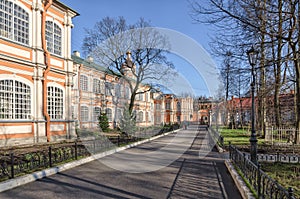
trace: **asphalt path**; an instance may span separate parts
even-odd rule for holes
[[[53,199],[90,198],[164,198],[209,198],[213,199],[226,198],[239,199],[241,197],[230,176],[225,166],[224,161],[225,154],[219,154],[209,141],[206,130],[197,128],[197,126],[190,126],[188,129],[179,131],[135,147],[68,170],[4,192],[0,193],[0,199],[12,198],[37,199],[49,198]]]

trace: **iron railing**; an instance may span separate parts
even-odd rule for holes
[[[74,142],[69,142],[61,144],[56,144],[48,146],[42,146],[38,147],[34,150],[27,150],[29,149],[21,150],[14,150],[0,151],[0,181],[2,181],[26,174],[43,169],[52,167],[59,164],[79,159],[80,158],[85,157],[111,149],[115,147],[138,141],[147,138],[164,133],[168,131],[178,129],[176,128],[172,128],[165,128],[160,130],[155,133],[151,132],[143,133],[139,132],[137,136],[117,136],[108,138],[104,136],[89,140],[81,139]]]
[[[293,195],[293,190],[291,187],[287,189],[283,187],[273,179],[260,169],[260,164],[256,165],[247,158],[245,153],[243,153],[240,151],[235,147],[231,145],[229,146],[230,158],[236,167],[242,172],[243,176],[250,184],[255,190],[258,196],[258,198],[271,199],[296,199]]]

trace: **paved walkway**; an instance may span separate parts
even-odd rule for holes
[[[103,158],[99,161],[94,161],[63,172],[16,188],[2,193],[0,193],[0,198],[24,198],[28,199],[47,198],[123,198],[202,198],[209,199],[230,198],[239,199],[241,197],[230,176],[224,164],[224,160],[222,156],[214,150],[210,152],[210,146],[206,138],[207,130],[198,131],[196,126],[191,126],[186,130],[182,130],[178,132],[141,145],[137,147],[115,154]],[[136,154],[143,154],[144,159],[129,159]],[[177,156],[179,157],[173,161],[168,165],[168,161]],[[187,148],[184,154],[180,153]],[[167,152],[161,154],[161,151]],[[112,169],[114,167],[120,170]]]

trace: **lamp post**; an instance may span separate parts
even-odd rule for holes
[[[255,50],[253,46],[252,46],[250,50],[247,51],[247,54],[249,62],[251,66],[252,81],[251,84],[252,105],[251,116],[251,136],[249,142],[250,140],[250,151],[251,161],[255,164],[257,164],[257,140],[255,128],[255,95],[254,97],[255,91],[255,66],[257,62],[258,53],[259,52]]]

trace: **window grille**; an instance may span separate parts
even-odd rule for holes
[[[87,91],[88,89],[88,77],[84,75],[80,75],[80,89],[84,91]]]
[[[62,37],[62,32],[60,27],[52,21],[46,21],[46,34],[47,50],[51,53],[61,56],[62,42],[61,43]]]
[[[171,109],[171,105],[170,102],[167,102],[166,105],[166,110],[170,110]]]
[[[0,0],[0,36],[23,44],[28,45],[29,43],[29,15],[24,9],[10,1],[4,0]]]
[[[0,118],[1,120],[6,119],[31,119],[31,92],[30,87],[26,84],[19,81],[13,80],[8,80],[10,79],[6,80],[1,80],[0,83]]]
[[[112,91],[113,87],[113,84],[109,82],[106,82],[105,85],[105,94],[108,96],[112,96],[113,95]]]
[[[93,92],[96,93],[101,93],[101,81],[98,79],[93,79]]]
[[[138,115],[138,117],[137,121],[139,122],[143,122],[144,120],[143,116],[144,118],[144,115],[142,111],[140,111]]]
[[[81,109],[80,114],[81,112],[80,117],[81,121],[85,122],[89,120],[89,111],[87,106],[81,106]]]
[[[57,87],[51,86],[49,86],[48,89],[48,100],[47,105],[48,113],[50,117],[50,119],[54,120],[58,120],[63,119],[64,101],[63,90]]]
[[[98,121],[98,119],[100,115],[101,111],[100,107],[94,107],[94,111],[93,115],[94,119],[93,117],[94,121]]]
[[[109,108],[106,109],[106,114],[109,122],[113,121],[112,120],[112,110]]]
[[[144,100],[144,93],[140,93],[139,96],[139,100],[142,101]]]

